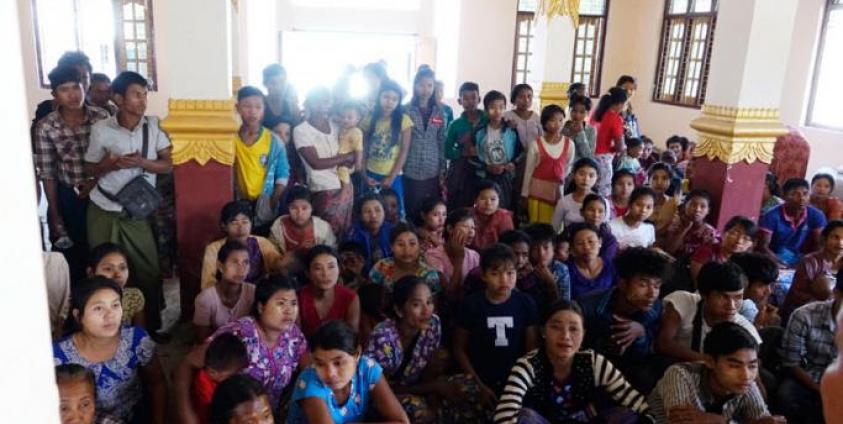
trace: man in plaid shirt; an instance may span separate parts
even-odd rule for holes
[[[95,182],[84,171],[84,155],[89,143],[89,135],[93,124],[109,116],[105,110],[86,104],[83,88],[83,76],[76,66],[61,65],[50,71],[49,78],[56,109],[48,114],[36,124],[34,135],[34,159],[38,178],[43,181],[45,194],[49,203],[48,216],[51,240],[55,243],[62,239],[56,248],[64,254],[70,266],[72,282],[84,277],[87,251],[86,222],[87,196]]]
[[[820,381],[826,369],[837,356],[837,349],[834,340],[836,329],[836,317],[843,299],[843,277],[839,275],[830,300],[813,302],[796,309],[791,315],[782,340],[781,355],[783,365],[790,373],[780,385],[777,393],[780,406],[790,422],[823,422],[820,392]],[[827,284],[822,281],[816,281],[814,285]],[[812,290],[821,288],[812,286]]]

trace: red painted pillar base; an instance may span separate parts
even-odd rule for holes
[[[233,179],[231,166],[221,164],[212,160],[201,166],[192,160],[175,166],[174,172],[178,255],[177,264],[180,281],[181,317],[183,321],[192,319],[194,308],[194,300],[201,288],[201,269],[205,246],[210,242],[223,237],[219,223],[219,214],[223,205],[232,200]]]
[[[768,165],[759,161],[748,163],[741,161],[734,164],[728,164],[716,159],[711,160],[706,157],[696,157],[694,161],[694,171],[691,183],[691,188],[706,190],[712,197],[711,211],[709,215],[709,222],[721,231],[730,218],[736,215],[743,215],[757,222],[760,208]]]

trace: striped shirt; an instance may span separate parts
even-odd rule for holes
[[[589,421],[594,415],[584,415],[565,409],[568,404],[587,404],[587,409],[594,413],[594,401],[606,394],[622,406],[640,414],[647,414],[648,406],[645,397],[633,388],[613,365],[601,355],[590,350],[582,351],[576,354],[568,380],[573,382],[569,400],[560,405],[552,399],[551,391],[548,383],[554,381],[553,370],[544,349],[540,348],[531,352],[519,359],[513,367],[494,414],[494,424],[516,424],[523,407],[535,410],[550,422]]]
[[[796,309],[790,317],[787,327],[783,336],[780,354],[783,366],[788,367],[801,366],[818,384],[827,367],[837,358],[837,350],[834,339],[836,330],[836,325],[833,310],[834,300],[813,302]]]
[[[103,109],[87,105],[83,107],[84,117],[83,121],[79,126],[73,127],[68,125],[63,119],[59,111],[55,110],[39,121],[35,128],[34,151],[35,166],[41,179],[48,180],[56,180],[68,186],[75,186],[85,181],[87,176],[84,170],[84,156],[89,143],[92,126],[97,122],[108,118],[108,113]]]
[[[770,415],[759,390],[754,382],[746,393],[736,395],[721,401],[716,400],[709,388],[709,372],[704,363],[679,363],[669,367],[660,381],[651,393],[648,400],[653,415],[659,424],[669,423],[667,415],[672,408],[692,406],[702,411],[719,414],[728,422],[735,420],[739,422],[747,422]]]

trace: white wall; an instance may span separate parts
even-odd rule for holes
[[[689,127],[689,122],[700,115],[699,109],[669,105],[653,102],[652,97],[664,5],[664,0],[647,0],[627,1],[613,0],[610,5],[601,88],[605,91],[615,83],[618,76],[629,73],[638,79],[638,91],[632,102],[644,133],[654,139],[658,146],[662,146],[666,138],[674,134],[680,134],[695,139],[697,134]],[[843,166],[843,133],[812,127],[804,127],[807,106],[825,0],[799,0],[794,32],[789,44],[781,47],[789,52],[787,70],[782,89],[781,116],[784,123],[798,128],[810,143],[812,149],[809,165],[809,174],[821,166]],[[723,37],[728,35],[715,32],[715,37]]]
[[[26,103],[24,62],[26,55],[20,49],[17,3],[3,0],[0,4],[0,35],[9,44],[4,66],[0,67],[0,77],[5,83],[4,100],[0,106],[0,130],[9,141],[0,160],[0,176],[6,183],[0,185],[0,198],[5,199],[0,211],[0,221],[5,223],[4,243],[0,246],[0,265],[4,270],[4,285],[11,290],[0,298],[0,332],[4,339],[0,354],[0,412],[3,423],[59,423],[58,393],[55,388],[48,313],[36,202],[34,175],[30,147]]]

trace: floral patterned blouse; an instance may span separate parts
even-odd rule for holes
[[[371,282],[385,286],[390,293],[393,286],[397,280],[396,278],[397,266],[393,258],[386,258],[379,261],[372,267],[369,277]],[[442,291],[441,279],[439,274],[435,269],[423,262],[420,262],[416,275],[427,283],[431,291],[435,295]]]
[[[121,302],[123,311],[122,322],[125,325],[130,325],[134,316],[139,312],[143,312],[145,305],[145,298],[140,289],[131,287],[124,288]]]
[[[222,334],[230,333],[238,337],[246,347],[249,360],[245,373],[262,383],[270,398],[273,409],[277,412],[280,407],[280,400],[283,389],[287,386],[301,359],[307,350],[307,342],[299,327],[295,325],[285,332],[279,335],[276,345],[269,348],[261,339],[255,319],[251,315],[227,324],[219,328],[212,337]]]
[[[106,361],[95,363],[90,362],[81,355],[76,346],[71,335],[53,344],[53,353],[55,365],[74,363],[81,365],[89,369],[94,373],[96,384],[96,410],[111,414],[128,422],[132,420],[134,409],[139,403],[143,394],[139,369],[148,365],[154,357],[156,345],[141,327],[126,326],[122,328],[120,334],[120,342],[114,356]]]
[[[401,345],[397,324],[394,320],[388,319],[378,324],[370,336],[365,355],[378,361],[390,381],[395,381],[402,385],[409,385],[417,383],[420,379],[423,371],[441,344],[441,327],[440,320],[437,315],[433,315],[429,326],[419,334],[409,358],[405,358],[405,353]],[[401,368],[404,361],[408,361],[406,366]]]

